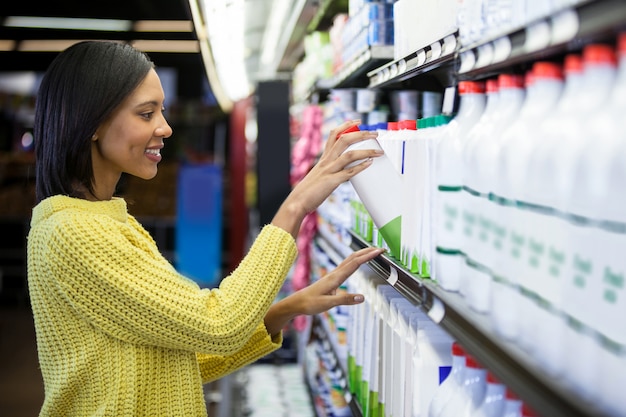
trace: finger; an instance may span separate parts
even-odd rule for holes
[[[327,153],[328,157],[332,159],[336,159],[340,157],[346,150],[350,146],[356,143],[361,142],[367,140],[375,139],[378,137],[378,133],[374,131],[360,131],[356,132],[352,132],[340,135],[337,139],[331,150],[329,149]]]
[[[341,305],[354,305],[362,303],[364,300],[364,294],[345,293],[347,294],[343,294],[330,297],[334,307]]]
[[[324,293],[329,293],[334,289],[338,288],[342,284],[364,263],[387,251],[381,248],[368,247],[360,250],[353,253],[341,263],[330,273],[318,281],[317,284],[321,286],[320,290]]]
[[[325,150],[327,150],[331,148],[344,131],[348,129],[361,123],[361,119],[353,119],[355,120],[350,120],[343,123],[331,130],[328,139],[326,143]]]
[[[365,162],[366,160],[384,155],[384,151],[377,149],[370,149],[366,150],[352,150],[343,152],[335,161],[336,165],[342,169],[350,168],[357,165],[358,163]]]

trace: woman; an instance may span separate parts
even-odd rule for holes
[[[294,240],[304,216],[315,209],[341,183],[369,166],[376,151],[343,152],[349,144],[374,136],[366,132],[338,134],[358,122],[346,122],[331,133],[319,163],[289,194],[270,224],[264,226],[241,265],[214,290],[200,289],[194,282],[178,274],[161,255],[150,236],[127,211],[125,200],[113,196],[122,172],[145,179],[154,178],[165,141],[173,132],[163,116],[164,93],[152,63],[144,54],[125,44],[94,41],[78,43],[58,55],[42,80],[36,103],[35,135],[37,205],[33,211],[28,242],[28,278],[45,393],[41,416],[206,416],[202,385],[256,360],[280,346],[282,327],[296,315],[318,313],[336,305],[361,303],[362,295],[335,296],[336,288],[363,263],[381,253],[379,249],[368,249],[354,253],[324,279],[272,305],[297,252]],[[362,163],[348,170],[343,167],[362,158]]]

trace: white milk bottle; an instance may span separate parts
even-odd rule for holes
[[[626,326],[623,319],[626,315],[626,260],[623,255],[626,244],[626,200],[622,191],[626,178],[626,133],[623,115],[626,108],[626,35],[622,34],[618,40],[619,67],[616,80],[606,104],[589,116],[583,134],[594,139],[586,142],[575,173],[575,179],[580,201],[572,199],[572,211],[575,215],[591,220],[586,228],[578,223],[573,235],[586,240],[575,245],[580,252],[589,254],[594,270],[588,283],[589,304],[589,326],[602,335],[594,356],[599,359],[600,386],[597,392],[603,407],[609,415],[623,415],[626,408],[626,400],[623,394],[623,388],[626,384]]]
[[[500,417],[522,417],[522,411],[523,403],[516,394],[507,387],[505,395],[504,409]]]
[[[437,186],[437,191],[434,196],[435,200],[435,208],[433,212],[435,244],[434,261],[434,267],[431,276],[442,288],[451,291],[458,291],[461,273],[461,264],[464,260],[461,250],[461,206],[463,169],[461,155],[464,136],[476,123],[484,111],[486,100],[484,82],[463,81],[458,84],[459,100],[459,109],[457,115],[448,124],[435,153],[435,182]]]
[[[453,399],[452,397],[439,416],[444,417],[466,417],[471,415],[471,411],[473,407],[477,407],[484,399],[486,388],[486,370],[482,368],[472,355],[466,355],[466,365],[462,387]]]
[[[576,54],[570,54],[565,57],[563,66],[565,78],[563,91],[554,109],[538,126],[537,139],[528,160],[529,167],[526,178],[527,184],[526,195],[523,199],[530,205],[541,210],[524,210],[534,216],[535,222],[530,225],[537,240],[543,241],[551,255],[547,258],[546,267],[559,275],[561,287],[557,290],[561,295],[565,277],[569,276],[569,260],[564,253],[566,240],[562,232],[565,223],[556,210],[557,188],[554,171],[557,165],[553,160],[558,157],[561,144],[558,139],[558,135],[563,125],[572,114],[577,113],[583,82],[582,57]],[[515,281],[519,276],[514,273],[523,269],[528,262],[521,262],[528,258],[526,250],[526,234],[514,229],[509,231],[509,249],[504,266],[509,268],[506,274],[514,286],[502,286],[502,292],[498,298],[500,307],[496,318],[502,323],[497,327],[506,338],[515,339],[521,327],[519,323],[522,319],[519,312],[519,304],[533,301],[522,297],[521,293],[510,291],[520,283]],[[548,368],[549,372],[558,373],[563,365],[562,357],[554,360]],[[563,327],[555,333],[563,337]],[[544,230],[539,229],[535,224],[544,224]],[[517,212],[517,208],[513,207],[509,209]]]
[[[476,127],[471,131],[467,141],[467,150],[465,154],[464,173],[464,189],[469,196],[467,200],[469,210],[475,218],[476,225],[473,234],[466,243],[465,251],[468,265],[467,288],[465,292],[468,304],[474,309],[480,312],[489,312],[491,275],[490,255],[492,240],[491,226],[494,215],[495,207],[489,200],[489,193],[493,191],[497,173],[497,159],[501,144],[501,135],[517,118],[525,98],[524,81],[522,76],[511,74],[501,74],[498,79],[499,84],[500,104],[497,111],[489,122]]]
[[[468,244],[473,241],[474,236],[477,232],[477,214],[473,212],[471,204],[474,197],[472,194],[465,190],[465,184],[468,168],[465,162],[468,155],[472,147],[469,141],[470,135],[473,135],[476,130],[482,130],[484,126],[490,124],[495,114],[498,112],[500,100],[499,84],[497,79],[488,79],[486,83],[486,91],[487,99],[485,109],[478,121],[473,125],[463,139],[461,146],[461,163],[464,189],[459,198],[461,206],[461,222],[460,235],[458,236],[464,258],[467,258],[467,253],[470,249]],[[465,296],[471,269],[465,259],[461,264],[461,269],[459,287],[459,292]]]
[[[402,195],[402,179],[399,172],[397,172],[390,158],[386,155],[382,155],[373,159],[372,165],[351,178],[350,182],[369,213],[380,234],[382,235],[389,247],[391,255],[399,259],[400,255],[400,241],[402,217],[400,200]],[[382,149],[377,139],[368,139],[351,145],[345,150]],[[356,160],[353,165],[361,162]]]
[[[461,345],[457,342],[453,342],[451,350],[452,356],[452,364],[449,375],[442,381],[429,404],[428,413],[428,417],[433,417],[440,416],[445,406],[455,397],[460,390],[464,379],[464,374],[466,365],[465,352]]]
[[[495,260],[505,260],[500,266],[506,263],[515,264],[517,268],[498,268],[498,262],[494,271],[494,287],[501,288],[502,284],[512,287],[519,286],[524,294],[532,294],[533,298],[524,295],[512,301],[506,297],[501,300],[494,295],[493,304],[501,303],[496,310],[500,311],[512,308],[509,303],[518,301],[519,315],[523,320],[510,321],[510,314],[503,313],[501,321],[496,313],[493,318],[497,331],[502,334],[520,334],[520,341],[530,349],[540,345],[549,349],[558,342],[551,336],[556,336],[563,323],[560,319],[560,276],[549,271],[547,267],[549,257],[562,259],[563,255],[547,247],[545,241],[538,238],[542,228],[550,225],[551,217],[536,213],[540,206],[524,204],[528,202],[528,177],[534,174],[529,168],[529,161],[533,151],[542,139],[536,128],[557,104],[563,89],[562,67],[557,63],[539,61],[532,66],[532,86],[527,87],[527,98],[518,118],[502,136],[502,147],[498,158],[499,168],[493,175],[499,179],[494,194],[506,198],[493,200],[498,211],[497,226],[503,233],[502,245],[504,250],[496,252]],[[515,242],[525,241],[528,252],[506,244],[512,241],[505,238],[508,234],[515,237]],[[513,249],[519,250],[522,258],[507,256]],[[535,301],[538,297],[547,308],[541,308]],[[507,330],[511,325],[519,328]]]
[[[578,103],[553,138],[555,144],[554,171],[557,209],[562,226],[561,235],[566,238],[565,257],[570,259],[570,276],[564,280],[563,293],[563,310],[575,325],[565,327],[565,342],[568,347],[565,352],[567,379],[581,396],[596,399],[599,394],[599,378],[597,362],[597,354],[598,344],[594,341],[595,337],[587,336],[593,325],[593,316],[592,309],[579,307],[587,304],[597,290],[601,280],[594,262],[594,248],[587,245],[587,233],[592,225],[587,217],[576,215],[578,193],[583,191],[576,182],[576,171],[589,141],[595,141],[594,137],[583,134],[583,127],[587,121],[587,116],[606,103],[613,88],[616,71],[614,49],[608,45],[592,44],[583,48],[583,69],[584,83]]]
[[[495,377],[492,372],[487,371],[485,397],[481,404],[476,409],[472,410],[471,417],[499,417],[503,414],[506,395],[506,386]]]

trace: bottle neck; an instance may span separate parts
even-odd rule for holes
[[[467,120],[473,119],[478,115],[482,114],[485,109],[485,107],[487,100],[486,95],[478,93],[472,94],[465,94],[461,96],[459,107],[459,111],[456,117],[457,123],[463,123]]]

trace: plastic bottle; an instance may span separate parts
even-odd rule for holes
[[[597,267],[594,263],[594,253],[597,248],[589,245],[588,233],[592,224],[584,217],[575,215],[579,211],[578,194],[587,190],[575,182],[577,167],[594,138],[584,134],[584,126],[588,121],[588,116],[595,110],[607,102],[614,85],[616,71],[613,47],[606,45],[592,44],[583,48],[584,87],[577,107],[553,139],[562,145],[556,149],[557,153],[554,157],[557,194],[557,210],[560,215],[561,236],[566,239],[565,256],[571,260],[572,270],[570,279],[566,280],[563,290],[563,311],[577,323],[576,327],[568,326],[565,333],[565,339],[568,347],[565,351],[567,378],[579,395],[594,400],[599,397],[598,346],[593,337],[589,337],[589,329],[593,327],[594,313],[592,308],[579,308],[588,303],[601,288],[602,278]]]
[[[400,241],[402,217],[400,200],[402,193],[402,184],[400,175],[395,169],[390,159],[385,154],[373,159],[372,165],[363,171],[352,177],[350,181],[359,197],[368,211],[379,232],[385,239],[393,256],[399,259],[400,255]],[[361,149],[382,149],[377,139],[368,139],[349,146],[346,151]]]
[[[464,136],[461,142],[461,151],[460,162],[463,183],[465,186],[465,179],[468,168],[465,163],[466,155],[470,151],[469,135],[477,129],[482,129],[482,126],[491,123],[491,120],[499,109],[500,97],[499,85],[497,79],[489,79],[486,83],[486,93],[487,99],[484,111],[479,119]],[[461,222],[460,233],[457,237],[464,257],[467,257],[467,242],[471,240],[476,232],[476,215],[471,211],[470,206],[471,200],[473,196],[464,190],[459,196]],[[459,292],[464,296],[468,285],[467,282],[469,274],[472,273],[466,259],[460,265],[460,273]]]
[[[465,135],[477,122],[485,110],[486,99],[485,92],[485,84],[481,82],[465,81],[459,83],[458,90],[460,99],[458,114],[448,123],[441,140],[435,151],[435,181],[438,191],[434,194],[435,204],[433,215],[435,249],[434,254],[434,266],[430,276],[443,288],[450,291],[458,291],[461,273],[461,264],[465,261],[460,247],[461,231],[461,207],[463,171],[462,146]]]
[[[549,314],[534,302],[526,303],[520,296],[508,297],[508,289],[520,286],[526,293],[531,292],[548,301],[552,310],[560,311],[560,277],[552,274],[546,268],[549,249],[545,248],[545,254],[532,253],[523,258],[510,256],[513,248],[523,255],[527,253],[510,244],[513,236],[518,243],[521,239],[528,242],[531,248],[541,247],[541,242],[534,242],[529,228],[539,223],[533,217],[534,211],[518,209],[520,202],[527,201],[529,177],[534,174],[529,168],[529,159],[541,138],[535,127],[548,117],[560,98],[563,90],[563,78],[561,66],[555,63],[539,61],[534,64],[530,73],[532,83],[527,82],[527,96],[518,118],[503,134],[496,169],[490,173],[496,180],[491,200],[496,212],[492,221],[492,230],[500,232],[493,235],[492,258],[490,263],[494,274],[492,301],[494,326],[497,332],[511,339],[521,332],[521,338],[529,346],[540,345],[547,348],[552,348],[544,337],[557,344],[551,337],[558,334],[555,329],[564,325],[557,314]],[[523,306],[530,305],[516,317],[510,313],[521,306],[519,300]],[[529,324],[530,331],[524,332],[523,323]],[[536,331],[540,326],[547,331]],[[530,265],[527,259],[535,260]]]
[[[572,201],[572,213],[591,220],[586,228],[575,224],[574,237],[586,239],[578,245],[580,251],[588,253],[596,272],[591,275],[588,307],[591,327],[603,335],[595,356],[599,362],[600,385],[598,394],[609,415],[621,415],[626,408],[626,400],[623,395],[623,388],[626,383],[626,333],[623,321],[626,311],[626,290],[623,285],[626,274],[626,260],[623,255],[623,249],[626,245],[626,201],[621,190],[626,180],[626,133],[624,129],[623,114],[626,107],[626,35],[622,34],[618,40],[619,63],[617,77],[605,106],[590,115],[584,127],[584,135],[594,138],[584,145],[574,178],[582,201]]]
[[[466,363],[465,351],[459,343],[453,341],[452,348],[452,366],[449,375],[441,384],[430,402],[428,413],[428,417],[439,417],[443,411],[444,408],[454,397],[455,399],[461,389],[464,378]]]
[[[439,416],[442,417],[465,417],[471,415],[471,410],[477,407],[484,399],[486,388],[486,370],[482,368],[480,364],[476,361],[474,357],[470,355],[466,355],[466,368],[464,374],[464,379],[461,388],[453,398],[452,397]]]
[[[467,196],[466,200],[468,214],[475,219],[474,233],[464,242],[464,251],[467,257],[466,262],[469,266],[467,273],[465,296],[470,307],[480,312],[488,312],[491,299],[490,291],[492,260],[491,254],[492,236],[491,229],[496,207],[489,201],[489,193],[493,191],[497,173],[497,160],[501,145],[501,134],[517,119],[525,97],[523,76],[511,74],[501,74],[498,78],[500,93],[500,106],[488,123],[474,126],[468,137],[466,151],[464,155],[464,189]]]
[[[487,372],[485,397],[482,403],[476,408],[472,410],[471,417],[499,417],[503,414],[506,395],[506,386],[499,381],[490,371]]]
[[[522,417],[522,411],[523,403],[516,394],[507,387],[506,389],[504,405],[504,409],[500,417]]]

